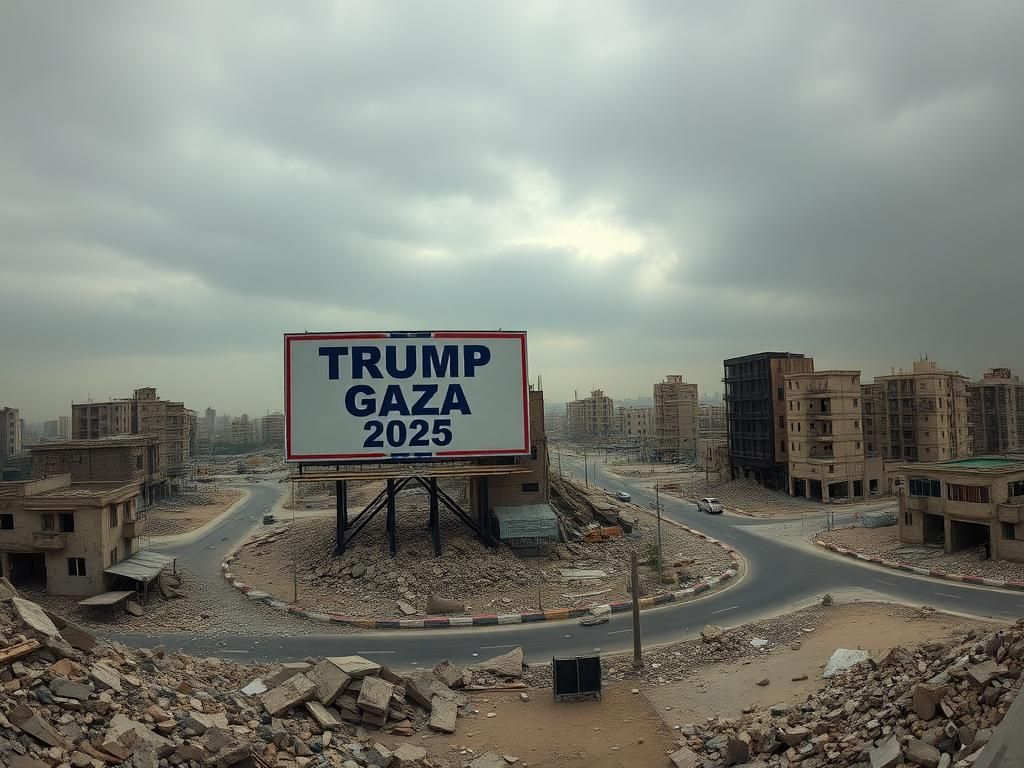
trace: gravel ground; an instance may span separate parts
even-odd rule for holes
[[[225,489],[219,490],[204,489],[158,502],[145,511],[144,536],[163,536],[180,534],[192,531],[210,522],[238,500],[242,495],[242,491],[235,489]]]
[[[858,527],[844,528],[818,534],[817,539],[870,555],[877,555],[887,559],[957,574],[982,576],[986,578],[1010,580],[1024,580],[1024,564],[1003,560],[980,560],[976,549],[968,549],[950,555],[939,549],[906,544],[897,539],[898,526],[871,529]]]
[[[305,608],[362,617],[387,617],[399,615],[399,599],[416,611],[407,615],[426,615],[427,595],[458,600],[469,606],[464,613],[528,611],[538,608],[538,585],[544,608],[584,606],[627,598],[629,553],[635,549],[644,563],[656,538],[655,518],[630,506],[631,515],[642,515],[633,536],[601,543],[566,546],[546,543],[540,557],[520,558],[503,546],[492,552],[481,545],[465,527],[447,512],[442,514],[443,556],[434,558],[426,527],[426,495],[400,496],[398,520],[399,554],[392,560],[386,545],[385,516],[382,512],[368,524],[343,557],[334,557],[334,518],[303,519],[274,533],[258,535],[241,549],[232,569],[235,577],[257,589],[279,596],[290,596],[293,588],[293,553],[302,553],[298,561],[300,602]],[[733,563],[727,551],[665,522],[662,535],[666,571],[681,574],[682,580],[665,585],[664,590],[681,588],[726,570]],[[563,580],[560,569],[596,569],[604,571],[604,577],[581,580]],[[644,566],[646,594],[664,591],[657,587],[655,570]]]

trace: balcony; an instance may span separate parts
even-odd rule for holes
[[[997,508],[997,514],[999,521],[1005,523],[1018,524],[1024,521],[1024,503],[1006,503],[1004,504],[999,504]]]
[[[66,548],[66,538],[67,534],[63,533],[45,532],[33,532],[32,536],[34,548],[46,551],[60,551]]]
[[[122,526],[122,536],[125,538],[136,538],[139,534],[139,530],[141,527],[138,520],[132,520],[128,521],[125,521]]]

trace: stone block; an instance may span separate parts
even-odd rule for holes
[[[279,715],[291,708],[312,699],[316,691],[316,685],[303,674],[299,673],[289,678],[283,683],[261,695],[261,700],[267,713],[273,716]]]
[[[522,676],[524,659],[522,648],[518,647],[509,652],[478,663],[472,664],[467,668],[473,671],[486,673],[508,678],[518,678]]]
[[[386,715],[394,689],[394,685],[377,677],[365,677],[357,701],[358,707],[365,712],[370,712],[377,715]]]
[[[322,705],[329,706],[344,690],[352,678],[330,660],[324,660],[315,665],[306,675],[316,684],[316,691],[315,698]]]
[[[103,664],[97,663],[90,668],[90,677],[99,689],[104,690],[111,690],[117,693],[123,693],[121,675],[115,670]]]
[[[280,665],[268,676],[262,678],[264,684],[268,689],[272,689],[280,685],[296,675],[304,673],[310,670],[312,665],[304,662],[288,662]]]
[[[924,741],[912,737],[907,743],[906,752],[906,756],[909,761],[924,768],[937,768],[941,755],[940,751],[934,746]]]
[[[451,689],[462,685],[463,675],[464,670],[454,665],[446,659],[434,667],[433,672],[434,676]]]
[[[10,710],[7,714],[8,720],[23,731],[42,743],[52,747],[64,746],[64,740],[56,730],[45,720],[36,713],[28,704],[22,703]]]
[[[354,679],[359,679],[368,676],[377,675],[381,669],[381,665],[373,662],[361,656],[353,655],[352,656],[334,657],[329,657],[328,660],[335,664],[341,670]]]
[[[455,732],[458,713],[458,708],[454,702],[439,698],[435,698],[431,703],[431,714],[429,722],[429,727],[433,730],[449,734]]]
[[[902,751],[900,743],[896,735],[891,735],[881,745],[869,751],[869,757],[872,768],[893,768],[901,762],[902,758]]]
[[[914,686],[912,694],[912,701],[915,712],[921,720],[928,721],[935,717],[938,706],[947,691],[947,685],[932,685],[925,683],[919,683]]]
[[[19,597],[12,597],[11,600],[15,613],[25,626],[48,637],[55,638],[60,637],[60,633],[52,620],[48,617],[40,606],[33,602]]]

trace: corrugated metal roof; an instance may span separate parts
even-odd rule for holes
[[[503,540],[523,538],[548,538],[559,539],[560,535],[556,513],[549,504],[528,504],[513,506],[501,506],[495,507],[495,516],[499,524],[499,538]]]
[[[141,551],[124,560],[105,569],[104,573],[120,576],[142,582],[148,582],[158,576],[161,571],[174,562],[176,558],[159,554],[149,551]]]

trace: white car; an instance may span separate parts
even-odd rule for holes
[[[631,501],[631,495],[623,491],[615,491],[615,496],[618,500],[622,501],[627,502]]]
[[[722,504],[718,499],[709,497],[700,499],[697,504],[698,510],[711,514],[721,514],[724,508]]]

